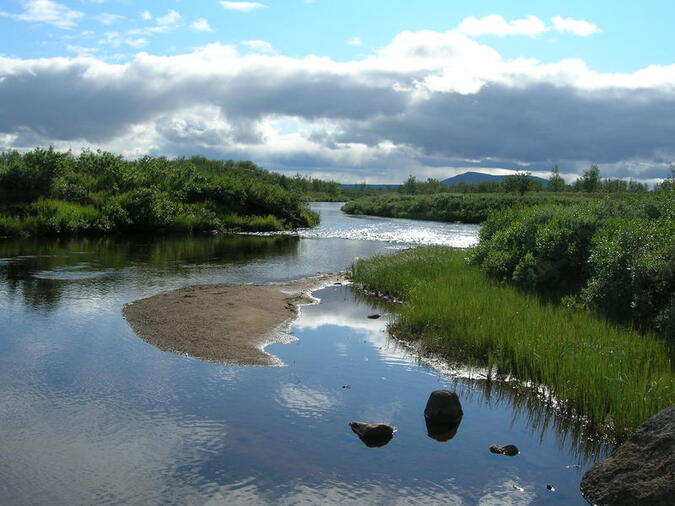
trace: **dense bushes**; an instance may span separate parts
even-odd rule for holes
[[[80,233],[103,233],[115,231],[142,231],[255,230],[275,230],[316,225],[319,217],[310,211],[303,202],[301,190],[309,184],[322,188],[320,183],[267,172],[251,162],[218,161],[197,157],[186,159],[170,159],[146,156],[134,161],[128,161],[111,153],[84,151],[80,156],[39,148],[26,153],[8,152],[0,154],[0,236],[29,235],[66,235]]]
[[[410,195],[386,194],[380,196],[357,199],[344,205],[341,209],[347,213],[402,218],[442,221],[458,221],[466,223],[482,223],[494,211],[514,207],[524,207],[538,205],[544,202],[557,202],[562,203],[573,202],[583,197],[543,194],[527,196],[520,196],[504,194],[446,194]]]
[[[512,282],[523,288],[560,297],[568,305],[585,307],[599,312],[612,319],[633,325],[641,330],[654,329],[666,336],[673,336],[675,280],[675,208],[673,194],[664,193],[619,200],[593,200],[564,206],[553,204],[524,208],[505,209],[492,214],[484,224],[480,236],[480,241],[473,258],[487,273],[500,280]]]

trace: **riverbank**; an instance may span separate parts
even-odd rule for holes
[[[344,273],[322,275],[289,283],[261,285],[230,284],[191,286],[136,301],[124,307],[123,312],[125,318],[139,337],[162,350],[223,364],[253,366],[276,366],[283,365],[280,360],[264,351],[269,344],[288,342],[292,339],[286,332],[289,324],[297,314],[299,306],[313,303],[312,291],[344,280]]]
[[[113,153],[84,151],[77,156],[70,152],[36,148],[23,154],[15,151],[0,152],[0,236],[15,237],[125,234],[131,232],[151,233],[233,231],[277,231],[316,226],[320,218],[307,207],[305,192],[310,181],[302,178],[292,178],[265,170],[250,161],[218,161],[196,156],[189,158],[142,157],[134,160],[127,160]],[[311,182],[317,188],[331,184],[317,180]]]
[[[576,311],[543,302],[536,297],[490,279],[476,267],[467,264],[469,252],[431,246],[357,262],[352,268],[354,281],[367,289],[404,300],[399,312],[400,319],[390,330],[399,338],[420,339],[430,348],[453,360],[485,366],[494,374],[514,377],[522,381],[547,387],[551,401],[557,403],[564,414],[586,420],[593,431],[611,433],[622,439],[651,415],[672,404],[675,390],[675,379],[666,343],[647,333],[643,335],[617,326],[583,311]]]

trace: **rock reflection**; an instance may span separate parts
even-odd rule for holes
[[[454,422],[435,422],[425,417],[425,422],[427,429],[427,436],[439,442],[446,442],[452,439],[457,433],[461,420]]]

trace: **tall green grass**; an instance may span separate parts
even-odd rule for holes
[[[490,279],[477,268],[468,264],[466,251],[430,247],[411,250],[389,256],[381,256],[355,263],[352,268],[353,280],[368,289],[404,300],[398,321],[391,330],[399,337],[420,338],[432,349],[443,353],[453,359],[486,366],[492,373],[514,376],[520,380],[546,386],[553,398],[562,403],[561,408],[570,415],[585,417],[595,431],[609,431],[622,438],[650,416],[675,402],[675,377],[667,344],[650,334],[644,335],[618,327],[583,311],[575,311],[550,304]]]

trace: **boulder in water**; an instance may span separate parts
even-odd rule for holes
[[[519,454],[519,449],[514,445],[510,444],[508,445],[494,445],[490,446],[490,452],[492,453],[505,455],[510,456],[515,456]]]
[[[446,390],[439,390],[432,392],[428,400],[424,411],[425,419],[433,424],[440,425],[459,424],[463,416],[463,411],[458,396],[454,391]]]
[[[369,447],[380,447],[386,445],[393,437],[394,427],[381,423],[370,423],[356,422],[354,421],[349,424],[353,432],[356,433],[364,444]]]

